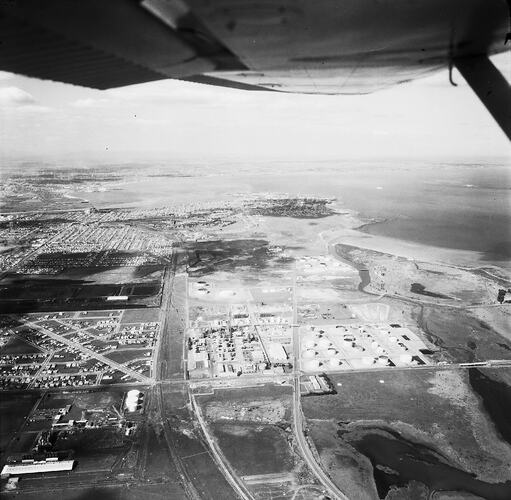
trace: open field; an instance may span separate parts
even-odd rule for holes
[[[1,415],[0,422],[0,455],[2,459],[6,458],[1,455],[5,452],[7,446],[14,435],[20,428],[36,402],[38,401],[39,395],[28,393],[4,393],[0,398],[0,411]]]
[[[261,272],[279,273],[284,268],[292,263],[292,259],[275,255],[270,251],[268,241],[260,239],[242,239],[238,240],[224,240],[200,242],[195,242],[183,245],[183,249],[188,253],[189,273],[191,277],[202,277],[213,273],[224,272],[242,274],[249,273],[254,270]]]
[[[343,487],[358,489],[373,474],[380,493],[398,481],[399,475],[406,482],[416,478],[434,488],[441,483],[444,490],[463,483],[473,493],[484,491],[498,498],[507,498],[503,492],[511,493],[511,445],[503,440],[495,427],[496,422],[483,408],[467,371],[445,371],[395,372],[391,370],[384,374],[356,373],[330,376],[337,389],[337,395],[311,396],[303,399],[302,406],[310,428],[311,436],[327,468],[335,467],[336,471],[332,477]],[[423,462],[435,464],[436,476],[424,474]],[[401,457],[411,456],[411,448],[416,450],[415,462],[402,461],[399,467],[396,461]],[[391,476],[379,473],[398,467],[393,484]],[[386,450],[386,455],[378,454],[377,450]],[[440,483],[433,481],[432,477],[439,477]],[[349,470],[342,474],[341,465]],[[375,498],[370,496],[364,496],[360,492],[361,498]],[[499,414],[502,421],[502,407]],[[474,481],[469,474],[474,474]]]
[[[426,298],[432,302],[442,304],[446,303],[463,304],[481,304],[496,303],[499,286],[495,281],[483,275],[467,271],[458,267],[437,263],[422,262],[372,250],[347,245],[337,244],[334,248],[340,257],[358,266],[365,267],[369,272],[371,282],[366,287],[367,291],[377,293],[396,294],[400,296],[415,299]]]
[[[485,324],[491,327],[496,332],[509,341],[511,341],[511,304],[504,304],[497,308],[487,308],[483,307],[471,309],[471,314]]]
[[[136,306],[143,307],[159,305],[160,281],[138,283],[134,282],[119,284],[91,284],[83,280],[58,279],[52,276],[34,275],[12,275],[0,281],[0,307],[4,313],[68,310],[111,309],[114,303],[105,301],[108,296],[129,296],[128,301],[121,301],[117,303],[127,308]]]
[[[286,431],[277,426],[267,425],[255,425],[223,424],[218,423],[211,425],[211,430],[228,461],[232,464],[238,474],[243,475],[256,475],[288,472],[292,471],[294,464],[292,453],[288,443],[290,428]]]
[[[159,312],[157,308],[148,308],[144,309],[131,309],[125,310],[122,316],[121,324],[128,323],[133,323],[154,322],[158,321],[159,317]]]
[[[137,359],[150,360],[151,350],[143,349],[135,349],[122,349],[113,351],[105,355],[108,357],[108,358],[122,364],[128,363]]]
[[[165,418],[164,426],[167,443],[175,461],[183,468],[188,479],[204,500],[216,500],[220,498],[227,500],[233,500],[237,498],[233,490],[220,471],[209,451],[206,443],[200,432],[193,425],[193,418],[187,405],[188,400],[185,392],[178,391],[174,388],[162,388],[162,411]]]
[[[5,345],[0,348],[1,355],[13,355],[35,353],[40,352],[40,349],[33,345],[26,342],[22,339],[18,337],[14,337]]]
[[[163,265],[142,265],[140,266],[99,267],[91,267],[67,268],[56,275],[61,279],[83,280],[100,284],[106,283],[109,284],[115,283],[120,284],[132,282],[152,282],[161,280],[163,272]]]
[[[447,359],[459,362],[469,362],[493,359],[511,359],[511,340],[498,334],[489,323],[474,316],[471,312],[452,308],[425,307],[418,315],[419,324],[429,340],[439,348],[441,353],[443,352]],[[487,310],[488,315],[498,314],[499,311]]]
[[[291,417],[291,398],[292,394],[291,387],[271,384],[269,383],[264,385],[253,386],[249,388],[216,389],[213,394],[201,394],[196,397],[206,415],[210,421],[224,421],[228,419],[238,421],[276,423],[289,421]]]
[[[291,422],[291,387],[267,384],[236,389],[216,389],[213,394],[203,394],[196,396],[206,420],[208,428],[221,452],[239,477],[243,480],[247,487],[257,499],[277,498],[290,499],[301,491],[309,495],[303,498],[316,499],[322,497],[315,488],[316,480],[297,450]]]

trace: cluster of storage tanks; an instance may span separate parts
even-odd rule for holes
[[[306,371],[316,371],[320,369],[335,369],[343,365],[338,351],[329,339],[324,335],[322,331],[313,332],[311,331],[306,334],[302,340],[302,368]],[[323,359],[328,359],[325,362],[321,361]]]
[[[340,332],[342,336],[339,340],[344,356],[325,334],[323,330],[311,327],[302,338],[301,346],[302,370],[310,372],[321,370],[332,370],[339,369],[348,358],[349,365],[376,366],[388,366],[393,364],[390,358],[388,349],[383,346],[369,333],[361,327],[356,334],[343,327],[344,333]],[[400,364],[406,365],[413,363],[413,358],[404,343],[387,331],[381,334],[387,334],[385,342],[389,344],[393,359],[398,359]]]
[[[138,390],[134,389],[129,391],[128,390],[124,404],[125,407],[128,412],[135,412],[140,409],[142,403],[143,397],[143,393]]]
[[[368,332],[364,327],[359,327],[359,334],[366,342],[370,342],[371,350],[372,352],[377,354],[373,361],[375,364],[386,365],[390,363],[390,360],[388,354],[388,350],[391,350],[393,359],[398,359],[401,364],[412,364],[413,358],[404,342],[394,335],[393,335],[391,330],[379,328],[379,335],[384,337],[384,341],[388,347],[386,348],[379,343],[372,334]]]

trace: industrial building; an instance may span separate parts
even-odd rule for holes
[[[15,476],[19,475],[52,472],[71,471],[75,464],[75,460],[60,460],[56,457],[49,457],[42,460],[36,460],[32,458],[25,459],[12,463],[7,463],[3,468],[1,474],[2,478],[4,478],[15,475]]]

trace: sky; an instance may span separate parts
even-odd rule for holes
[[[332,96],[288,94],[273,92],[253,92],[168,80],[102,91],[0,72],[0,159],[29,158],[51,161],[131,161],[141,159],[174,159],[313,160],[409,158],[416,160],[432,157],[447,159],[492,156],[510,158],[509,144],[506,138],[461,76],[455,71],[456,88],[449,84],[447,70],[438,74],[363,96]],[[493,61],[509,81],[511,74],[511,52],[494,56]]]

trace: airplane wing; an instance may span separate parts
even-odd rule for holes
[[[0,69],[35,77],[103,89],[168,78],[247,89],[326,94],[363,94],[421,77],[453,65],[458,66],[490,111],[496,106],[485,103],[486,93],[509,97],[509,86],[495,75],[491,64],[476,63],[506,49],[504,42],[509,31],[510,10],[507,0],[108,0],[4,0],[0,5]],[[496,119],[511,137],[508,105],[504,116]]]

